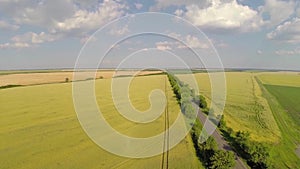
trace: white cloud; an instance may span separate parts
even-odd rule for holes
[[[49,28],[53,26],[54,22],[63,20],[67,18],[72,16],[72,15],[76,10],[76,5],[70,0],[63,0],[65,1],[57,0],[38,1],[30,0],[23,0],[21,1],[17,0],[8,1],[2,2],[0,8],[1,12],[8,16],[18,24],[24,24],[33,26],[37,26],[45,28]]]
[[[300,43],[300,18],[293,18],[292,20],[288,21],[287,21],[276,27],[276,29],[271,32],[267,34],[267,38],[271,40],[276,40],[281,42],[292,43]]]
[[[173,49],[169,46],[173,44],[172,43],[167,41],[162,41],[164,42],[157,42],[156,44],[156,48],[159,50],[170,50]]]
[[[139,3],[134,3],[134,4],[136,8],[136,9],[140,10],[143,6],[143,4]]]
[[[211,0],[199,0],[201,1],[197,0],[155,0],[155,5],[150,8],[150,11],[156,11],[167,8],[167,7],[174,6],[178,7],[180,6],[184,6],[188,5],[195,4],[204,8],[205,7],[209,4]]]
[[[257,50],[257,54],[260,55],[263,53],[261,50]]]
[[[19,29],[19,26],[17,25],[11,24],[5,21],[0,20],[0,31],[1,29],[6,30],[13,30],[14,31]]]
[[[24,43],[41,44],[39,43],[50,42],[54,41],[61,38],[60,37],[59,35],[46,34],[48,33],[42,32],[38,34],[33,32],[29,32],[22,35],[19,35],[15,36],[11,39],[13,42]]]
[[[112,35],[114,35],[118,36],[123,35],[129,32],[130,32],[128,28],[128,25],[126,25],[121,28],[114,28],[109,31],[109,33]]]
[[[156,48],[162,50],[170,50],[175,48],[179,49],[196,48],[206,49],[209,48],[209,44],[201,41],[196,37],[191,35],[187,35],[185,36],[178,34],[174,33],[170,33],[169,36],[175,38],[179,40],[180,41],[175,41],[175,40],[171,42],[169,41],[157,42],[156,44]]]
[[[85,37],[81,38],[80,42],[83,44],[89,41],[90,42],[94,42],[98,39],[94,36],[83,36]]]
[[[71,0],[79,6],[79,7],[84,8],[90,8],[94,6],[97,6],[99,0]]]
[[[282,56],[295,55],[300,55],[300,48],[297,48],[293,50],[279,50],[275,51],[275,54]]]
[[[182,16],[184,13],[185,12],[181,9],[178,9],[173,13],[178,16]]]
[[[115,1],[109,0],[104,0],[95,11],[91,11],[82,9],[77,10],[72,16],[62,21],[60,21],[56,22],[54,27],[51,32],[71,32],[76,33],[83,34],[96,29],[108,22],[121,16],[124,14],[124,10],[123,10],[126,6]]]
[[[209,30],[214,29],[233,30],[248,31],[257,30],[263,23],[257,11],[254,10],[249,7],[244,5],[238,4],[236,0],[229,2],[222,2],[219,0],[212,0],[212,4],[206,9],[202,9],[197,5],[190,5],[186,7],[187,11],[183,16],[189,20],[197,26],[204,28],[208,28]]]
[[[143,48],[143,49],[140,50],[142,51],[149,51],[151,49],[147,48]]]
[[[44,29],[44,32],[49,32],[46,34],[52,35],[56,34],[56,36],[60,35],[66,37],[79,37],[80,39],[86,36],[92,31],[94,31],[110,21],[124,15],[127,8],[120,0],[105,0],[101,2],[93,0],[89,0],[83,3],[78,0],[63,0],[65,1],[57,0],[40,1],[30,0],[10,0],[12,1],[5,0],[1,0],[0,10],[0,14],[10,18],[17,24],[21,26],[26,25],[38,27]]]
[[[193,48],[200,48],[204,49],[209,48],[209,45],[200,41],[197,37],[191,35],[187,35],[185,38],[185,41],[188,47]]]
[[[14,42],[16,43],[10,43],[0,44],[0,49],[12,49],[10,48],[15,49],[26,48],[30,47],[30,44],[26,43],[18,42]]]
[[[268,26],[273,26],[277,25],[281,23],[287,19],[295,12],[295,6],[296,6],[294,1],[273,0],[265,0],[265,5],[262,7],[260,7],[260,11],[261,15],[266,15],[270,17],[266,21],[265,19],[265,24],[270,25]]]

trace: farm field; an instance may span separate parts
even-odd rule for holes
[[[271,148],[271,154],[274,164],[276,164],[277,168],[298,168],[300,165],[300,156],[299,152],[300,134],[299,114],[300,110],[299,107],[300,91],[300,87],[281,86],[265,84],[264,86],[266,90],[265,90],[264,94],[266,98],[268,98],[269,103],[271,106],[274,116],[281,131],[282,135],[280,143]],[[298,152],[298,158],[297,154]]]
[[[13,85],[24,85],[43,84],[52,83],[65,82],[67,77],[69,81],[72,81],[73,77],[73,72],[71,71],[52,71],[48,70],[50,71],[39,71],[41,72],[35,71],[30,72],[18,71],[14,71],[10,72],[4,71],[3,70],[2,75],[0,70],[0,86]],[[98,78],[102,77],[103,78],[111,78],[116,73],[120,76],[121,75],[125,75],[132,74],[136,71],[122,71],[114,72],[116,71],[110,70],[102,70],[97,72],[95,77]],[[80,71],[82,72],[77,72],[77,80],[86,80],[86,75],[91,73],[90,72],[92,71]],[[139,75],[143,75],[159,73],[162,71],[143,71],[138,74]],[[88,78],[95,78],[92,76]]]
[[[300,87],[300,76],[299,72],[264,72],[262,73],[258,73],[257,76],[261,80],[263,84],[277,85],[284,86],[289,86]]]
[[[296,125],[300,127],[300,106],[299,102],[300,96],[300,87],[281,86],[275,85],[264,85],[271,94],[276,97],[276,98],[286,111],[289,115],[295,121]]]
[[[300,77],[298,73],[292,72],[257,72],[253,73],[249,72],[226,72],[227,88],[227,99],[224,114],[227,125],[235,130],[250,131],[252,139],[262,142],[267,142],[272,144],[270,153],[272,163],[274,164],[274,168],[298,168],[300,165],[300,161],[295,152],[295,150],[299,152],[300,134],[299,114],[300,86]],[[211,90],[208,74],[204,73],[197,73],[196,76],[200,92],[202,94],[207,98],[209,103],[210,97],[210,88]],[[189,83],[189,79],[186,79],[186,75],[176,75],[181,79]],[[260,116],[256,116],[258,112]]]
[[[279,142],[280,132],[267,101],[263,96],[262,98],[262,92],[255,79],[253,73],[245,72],[226,72],[227,94],[226,103],[224,111],[224,117],[228,126],[229,127],[236,131],[240,130],[245,131],[249,131],[251,134],[251,138],[255,140],[264,142],[275,143]],[[194,75],[196,77],[200,93],[204,95],[210,103],[211,95],[211,88],[208,73],[198,73]],[[190,83],[186,76],[187,75],[176,75],[185,82]]]
[[[0,160],[0,166],[7,169],[24,168],[70,168],[74,169],[91,168],[161,168],[162,155],[143,159],[133,159],[121,157],[110,153],[97,146],[84,132],[79,123],[73,106],[72,97],[72,87],[71,83],[60,83],[58,84],[50,84],[2,89],[0,91]],[[159,133],[164,130],[164,121],[165,115],[161,115],[157,120],[147,124],[139,124],[130,122],[118,113],[113,105],[110,90],[111,78],[95,80],[96,98],[102,113],[109,123],[113,127],[120,132],[130,136],[139,137],[148,137]],[[138,109],[142,111],[148,109],[150,105],[148,98],[149,93],[154,89],[160,89],[164,90],[166,76],[162,75],[157,75],[153,76],[144,76],[136,77],[131,83],[129,96],[132,100],[132,104]],[[196,156],[192,141],[189,135],[169,152],[169,168],[203,168]],[[169,84],[167,86],[170,125],[179,114],[179,108]],[[86,83],[84,81],[75,83]]]

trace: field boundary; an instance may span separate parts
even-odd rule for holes
[[[161,165],[161,169],[164,169],[164,165],[165,166],[166,166],[165,168],[168,169],[169,167],[169,117],[168,106],[168,102],[167,85],[167,81],[165,78],[165,85],[164,89],[165,87],[166,100],[165,115],[165,119],[164,124],[165,128],[164,132],[165,130],[164,138],[162,159]],[[165,159],[166,157],[166,161],[165,163]]]

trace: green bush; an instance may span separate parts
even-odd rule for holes
[[[199,97],[199,107],[203,109],[207,108],[207,103],[205,97],[201,95],[197,96]]]
[[[211,163],[209,167],[211,169],[229,169],[233,167],[234,167],[235,164],[234,153],[230,151],[219,150],[218,149],[210,159],[210,163]]]

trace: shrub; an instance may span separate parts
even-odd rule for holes
[[[199,107],[203,109],[207,108],[207,103],[205,97],[201,95],[199,95]]]
[[[210,159],[210,163],[211,163],[209,167],[211,169],[228,169],[234,167],[235,164],[234,153],[230,151],[219,150],[218,149]]]

